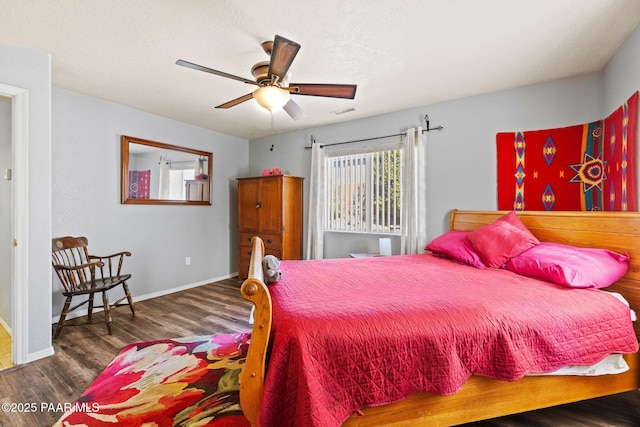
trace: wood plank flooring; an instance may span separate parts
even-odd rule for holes
[[[11,354],[12,350],[12,341],[11,337],[7,331],[3,326],[0,326],[0,370],[8,368],[13,366]]]
[[[225,333],[249,330],[248,317],[251,305],[239,295],[239,282],[235,279],[229,279],[178,293],[140,302],[136,306],[136,317],[132,318],[127,306],[113,311],[113,335],[109,336],[103,323],[63,328],[60,337],[54,341],[55,355],[25,365],[13,367],[0,372],[0,403],[37,403],[37,410],[29,413],[9,413],[0,411],[0,426],[51,426],[63,412],[55,410],[55,405],[74,402],[86,388],[122,348],[128,343],[166,338]],[[602,426],[627,427],[640,426],[640,390],[609,397],[470,424],[466,427],[555,427]],[[54,408],[40,408],[42,403],[53,404]],[[97,313],[95,320],[101,320],[102,313]]]

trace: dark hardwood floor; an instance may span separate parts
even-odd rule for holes
[[[108,336],[102,311],[93,315],[96,324],[63,328],[59,338],[53,341],[55,355],[21,366],[14,367],[0,372],[0,403],[37,403],[38,411],[31,413],[9,413],[0,411],[0,426],[50,426],[62,415],[62,411],[39,410],[42,403],[55,405],[74,402],[95,378],[125,345],[132,342],[169,338],[225,333],[251,330],[248,321],[251,305],[240,296],[240,282],[236,279],[229,279],[165,296],[136,303],[136,317],[132,317],[129,308],[124,306],[113,311],[113,334]],[[78,323],[86,318],[80,318],[70,321]]]
[[[59,338],[54,341],[55,355],[21,366],[17,366],[0,372],[0,404],[37,404],[37,410],[33,412],[13,413],[0,410],[0,426],[51,426],[63,412],[55,409],[60,404],[73,403],[93,380],[125,345],[132,342],[167,338],[224,333],[249,330],[248,318],[251,304],[242,298],[239,292],[239,282],[235,279],[228,279],[178,293],[140,302],[136,306],[136,317],[132,318],[127,306],[113,311],[113,335],[107,335],[104,323],[64,328]],[[470,424],[475,427],[590,426],[640,426],[640,390],[613,396]],[[95,320],[102,321],[102,313],[97,313]]]

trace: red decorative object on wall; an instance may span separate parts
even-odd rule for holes
[[[129,195],[128,195],[130,199],[149,199],[150,193],[150,170],[141,171],[137,171],[129,171]]]
[[[549,210],[637,211],[636,168],[635,150],[638,95],[636,91],[624,104],[605,119],[581,125],[553,129],[497,133],[497,148],[498,210]]]

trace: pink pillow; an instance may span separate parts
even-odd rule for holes
[[[469,231],[452,230],[434,239],[427,245],[425,249],[432,252],[434,255],[448,258],[477,268],[484,269],[486,267],[474,249],[468,238]]]
[[[540,244],[510,259],[506,265],[507,269],[516,273],[549,281],[561,285],[573,288],[605,288],[619,279],[627,272],[630,260],[628,254],[621,254],[604,249],[584,248],[546,242],[541,242]]]
[[[491,267],[501,267],[511,258],[538,244],[539,240],[532,234],[520,220],[515,212],[512,211],[495,221],[469,233],[468,238],[486,266]]]

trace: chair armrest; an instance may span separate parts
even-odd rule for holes
[[[100,261],[93,261],[80,265],[72,266],[54,265],[54,269],[58,270],[71,271],[81,270],[85,268],[95,267],[99,267],[100,268],[104,266],[104,263]]]
[[[116,257],[121,256],[131,256],[131,253],[127,251],[121,251],[123,252],[119,252],[109,255],[100,256],[94,255],[89,255],[88,258],[91,259],[104,259]]]
[[[73,266],[57,265],[53,265],[54,270],[66,292],[75,292],[78,288],[85,289],[87,284],[95,281],[96,270],[101,271],[104,265],[104,263],[100,261],[92,261],[90,262]],[[88,275],[86,269],[88,268]]]
[[[105,272],[102,265],[100,270],[102,277],[111,277],[120,276],[124,257],[132,254],[128,251],[122,251],[109,255],[102,256],[92,255],[88,255],[88,260],[107,260],[107,272]],[[117,265],[114,265],[113,259],[117,259]]]

